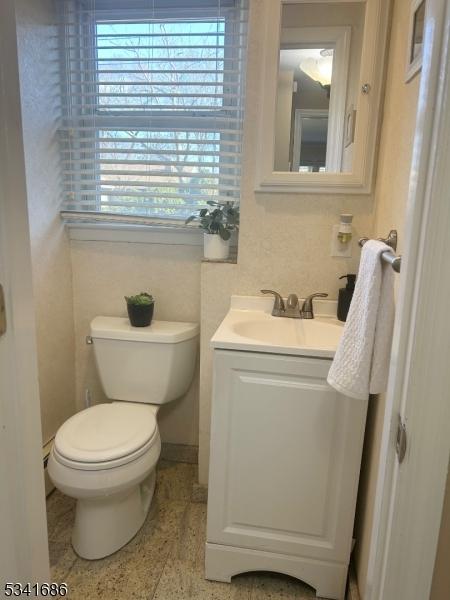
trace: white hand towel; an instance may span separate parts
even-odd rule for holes
[[[368,240],[363,247],[357,282],[342,336],[327,378],[329,384],[341,393],[354,398],[365,399],[371,394],[378,394],[385,390],[388,376],[394,317],[394,272],[391,265],[381,260],[381,253],[388,251],[393,253],[392,249],[381,241]]]

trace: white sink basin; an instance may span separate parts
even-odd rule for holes
[[[233,296],[230,309],[210,342],[214,348],[231,349],[297,355],[324,357],[333,357],[343,329],[343,323],[331,316],[335,311],[336,303],[331,301],[316,301],[315,318],[311,320],[276,317],[271,316],[273,299]]]

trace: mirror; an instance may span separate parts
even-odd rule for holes
[[[276,106],[274,171],[305,172],[352,172],[351,152],[353,125],[346,136],[346,113],[351,110],[353,122],[358,117],[353,107],[357,100],[365,11],[365,4],[358,2],[342,3],[319,3],[283,4],[281,14],[281,28]]]
[[[258,174],[257,191],[323,191],[324,186],[328,191],[359,193],[370,190],[377,131],[387,27],[389,0],[351,0],[343,3],[338,0],[273,0],[269,9],[269,20],[267,24],[266,64],[261,129],[261,154],[257,168]],[[279,34],[275,40],[270,27],[270,18],[279,21]]]

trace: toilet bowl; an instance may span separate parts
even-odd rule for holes
[[[155,486],[155,468],[160,454],[161,444],[156,417],[161,404],[174,400],[186,392],[192,380],[196,362],[198,327],[196,323],[153,322],[152,327],[139,329],[131,327],[127,319],[97,316],[91,323],[91,334],[97,366],[104,390],[112,402],[96,405],[81,411],[70,418],[59,429],[49,458],[48,472],[55,485],[60,491],[77,500],[72,544],[77,554],[86,559],[98,559],[113,553],[126,544],[137,532],[144,522],[149,510]]]

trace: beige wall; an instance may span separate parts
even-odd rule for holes
[[[375,211],[374,234],[384,236],[392,229],[398,229],[399,245],[397,252],[401,254],[405,235],[405,217],[415,124],[420,76],[416,76],[411,82],[405,83],[405,66],[410,6],[409,0],[394,0],[392,26],[388,60],[384,111],[375,194]],[[370,399],[355,528],[357,544],[354,552],[360,594],[363,600],[367,576],[367,568],[371,537],[375,491],[385,404],[384,396]]]
[[[245,138],[242,185],[241,218],[238,264],[234,266],[216,265],[204,265],[202,272],[202,378],[200,398],[200,453],[199,480],[206,485],[208,476],[209,438],[209,422],[211,391],[211,353],[208,340],[227,311],[230,293],[258,295],[261,288],[276,289],[286,296],[290,291],[302,296],[318,291],[328,292],[334,300],[342,283],[337,279],[341,275],[356,270],[360,254],[356,240],[363,235],[371,235],[373,222],[373,199],[371,195],[352,196],[254,193],[259,99],[259,83],[261,79],[264,21],[269,0],[255,0],[251,2],[248,63]],[[332,228],[343,211],[354,214],[353,256],[349,259],[330,257]]]
[[[200,263],[202,248],[197,245],[174,245],[150,243],[107,242],[97,241],[71,241],[76,349],[76,365],[77,411],[85,407],[85,391],[89,388],[93,404],[106,400],[99,381],[95,365],[92,346],[86,345],[85,338],[89,333],[89,323],[96,315],[117,316],[127,316],[124,296],[146,291],[152,293],[156,299],[154,315],[156,319],[199,322],[200,316]],[[198,374],[187,395],[180,399],[163,407],[158,419],[162,439],[166,442],[197,445],[198,441]]]
[[[59,217],[60,195],[60,182],[58,176],[58,147],[55,134],[59,114],[58,101],[58,85],[56,61],[56,31],[54,25],[53,2],[49,0],[16,0],[19,47],[19,59],[26,172],[32,257],[33,279],[36,314],[42,432],[44,443],[54,435],[59,425],[74,412],[75,396],[74,346],[72,292],[69,240]]]

